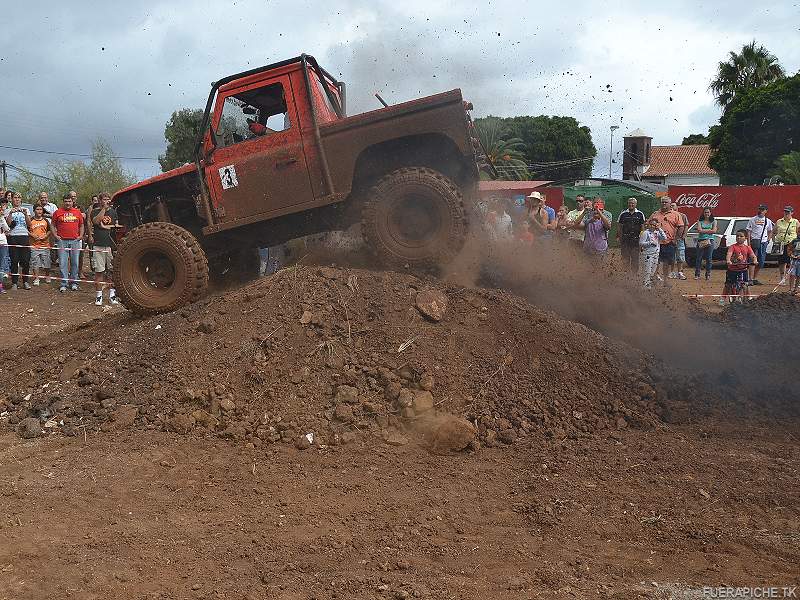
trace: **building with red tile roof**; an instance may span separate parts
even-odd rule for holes
[[[705,144],[695,145],[651,146],[652,139],[641,130],[637,129],[624,137],[623,179],[656,183],[666,185],[719,185],[719,175],[708,165],[711,154],[710,146]]]

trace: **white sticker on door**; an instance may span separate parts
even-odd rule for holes
[[[238,181],[234,165],[230,165],[219,168],[219,173],[221,181],[222,188],[225,189],[233,188],[238,186]]]

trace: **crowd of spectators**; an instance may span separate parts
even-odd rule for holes
[[[93,196],[85,212],[78,207],[77,193],[73,190],[63,195],[61,208],[51,202],[47,192],[41,192],[31,204],[25,205],[21,194],[12,190],[0,190],[0,293],[6,293],[6,286],[10,283],[12,289],[30,290],[34,287],[58,281],[60,292],[78,291],[81,283],[93,283],[86,276],[87,254],[95,289],[95,304],[103,305],[103,292],[107,287],[110,304],[118,303],[111,279],[115,242],[113,232],[119,226],[115,209],[111,205],[111,194],[103,193]]]
[[[542,192],[534,191],[525,200],[521,207],[504,199],[490,199],[485,207],[485,226],[493,240],[513,240],[525,244],[532,244],[537,240],[571,245],[592,260],[604,260],[609,250],[609,232],[616,221],[616,235],[623,267],[639,280],[645,289],[669,285],[669,279],[686,280],[686,235],[691,228],[696,233],[694,279],[700,281],[702,273],[708,282],[711,277],[715,239],[721,233],[711,209],[705,208],[694,226],[669,196],[660,198],[660,208],[648,217],[637,207],[637,198],[628,198],[628,207],[615,218],[606,208],[602,197],[588,198],[578,194],[575,208],[570,210],[563,204],[557,211],[546,205]],[[781,279],[779,286],[788,285],[791,292],[796,294],[800,285],[800,239],[798,235],[798,220],[793,217],[793,207],[785,206],[783,218],[773,223],[766,215],[768,206],[762,204],[745,229],[736,232],[737,241],[728,245],[725,255],[727,269],[725,285],[720,302],[735,295],[746,295],[749,285],[761,285],[758,276],[766,258],[768,245],[772,241],[772,253],[778,255]]]
[[[542,192],[534,191],[520,205],[501,199],[491,199],[485,206],[485,229],[495,241],[510,241],[530,245],[538,242],[571,246],[591,260],[604,261],[609,252],[609,235],[614,222],[623,268],[639,279],[642,287],[650,289],[658,285],[668,286],[668,279],[687,279],[682,269],[686,263],[686,235],[690,227],[689,219],[667,195],[660,199],[660,208],[647,217],[637,206],[637,198],[628,198],[627,207],[615,219],[601,197],[589,198],[578,194],[575,208],[569,211],[565,204],[557,210],[547,205]],[[81,283],[95,283],[95,304],[103,305],[103,291],[108,288],[109,303],[118,303],[112,281],[115,230],[119,223],[108,192],[93,196],[86,211],[79,209],[76,191],[63,195],[61,208],[51,202],[47,192],[41,192],[32,204],[24,205],[21,193],[0,188],[0,293],[5,293],[9,282],[12,289],[31,290],[33,286],[59,281],[60,293],[79,290]],[[764,265],[769,245],[779,257],[780,285],[788,285],[791,292],[797,294],[800,287],[800,228],[791,206],[785,206],[783,217],[773,222],[767,215],[767,205],[761,205],[746,227],[736,232],[736,242],[728,246],[726,253],[727,272],[723,296],[746,294],[749,285],[762,285],[757,276]],[[703,269],[707,282],[711,277],[715,236],[721,233],[711,209],[705,208],[693,228],[696,234],[694,279],[699,280]],[[261,249],[261,275],[278,268],[279,257],[276,249]],[[87,278],[85,267],[88,254],[93,281]]]

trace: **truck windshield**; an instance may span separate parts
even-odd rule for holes
[[[259,88],[253,89],[227,96],[224,101],[222,114],[217,133],[220,146],[224,147],[245,141],[287,130],[291,127],[283,87],[279,82]]]

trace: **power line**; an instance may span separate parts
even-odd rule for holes
[[[37,149],[33,149],[0,145],[0,148],[14,150],[38,153],[51,154],[55,155],[70,156],[88,158],[92,158],[92,154],[71,153]],[[146,157],[136,157],[114,156],[111,158],[129,160],[142,160],[155,161],[158,159]]]
[[[594,157],[586,157],[586,158],[548,163],[534,163],[522,165],[494,165],[494,168],[500,171],[512,171],[517,172],[521,171],[536,172],[540,172],[563,168],[568,168],[583,163],[594,160]]]
[[[576,166],[581,163],[586,162],[592,159],[588,158],[569,163],[550,166],[546,168],[532,168],[533,166],[498,165],[494,168],[501,172],[522,173],[541,173],[554,170]]]
[[[46,180],[59,184],[65,185],[69,185],[69,183],[51,178],[40,174],[29,171],[6,162],[5,165],[13,170]]]

